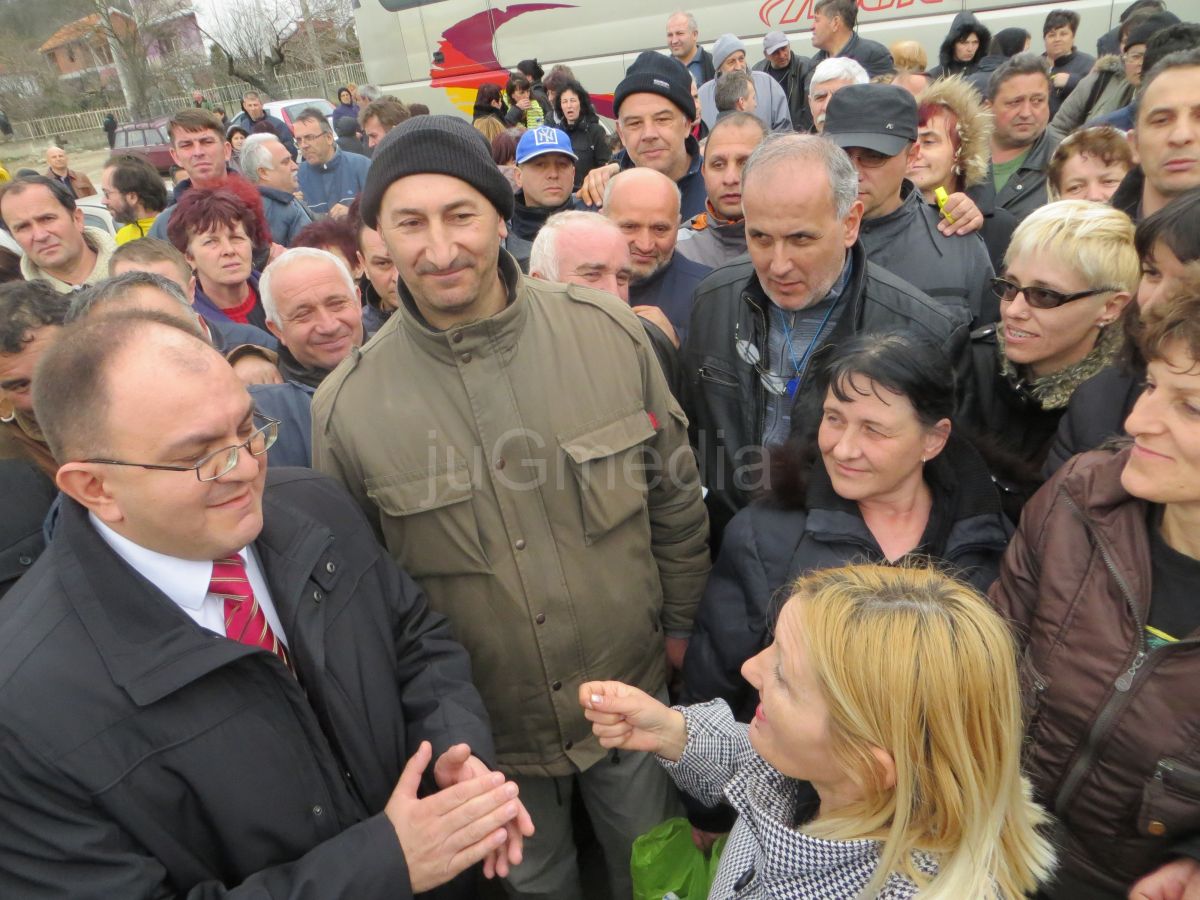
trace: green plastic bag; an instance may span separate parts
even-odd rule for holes
[[[726,841],[725,836],[717,840],[708,858],[692,843],[690,825],[685,818],[674,818],[666,821],[635,840],[632,851],[631,866],[634,900],[661,900],[671,893],[680,900],[706,900]]]

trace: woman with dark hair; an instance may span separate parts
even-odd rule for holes
[[[724,698],[743,722],[753,713],[754,693],[740,673],[742,664],[768,644],[776,605],[798,576],[861,561],[895,565],[916,557],[932,559],[982,590],[994,580],[1011,530],[985,464],[968,443],[952,433],[951,419],[955,405],[954,372],[942,351],[904,333],[862,335],[825,351],[815,364],[823,405],[816,436],[795,435],[773,460],[770,495],[737,513],[725,531],[721,550],[697,613],[684,667],[684,703]]]
[[[516,69],[530,81],[531,98],[537,102],[545,118],[543,124],[557,127],[554,112],[553,98],[549,96],[543,81],[545,73],[536,58],[519,61]]]
[[[249,136],[249,132],[242,126],[236,123],[230,125],[226,131],[226,139],[230,144],[232,149],[229,163],[235,171],[240,172],[240,153],[245,140]]]
[[[994,35],[987,50],[987,55],[977,62],[973,71],[967,78],[982,96],[986,91],[987,83],[992,73],[1011,57],[1026,51],[1032,40],[1031,34],[1023,28],[1011,27],[1000,30]]]
[[[473,111],[473,123],[488,118],[494,118],[504,125],[507,108],[503,103],[501,87],[494,83],[489,82],[482,85],[478,88]]]
[[[515,160],[517,143],[517,137],[509,130],[505,130],[496,134],[490,141],[491,153],[493,160],[509,182],[515,193],[520,187],[517,177]]]
[[[510,105],[504,117],[506,124],[510,126],[520,125],[530,129],[545,124],[548,107],[543,107],[539,99],[532,93],[532,82],[524,75],[512,72],[504,89]],[[544,90],[540,94],[544,99]]]
[[[578,190],[588,172],[608,163],[612,157],[607,132],[600,122],[588,94],[577,81],[565,81],[557,96],[556,114],[559,122],[558,127],[570,136],[573,149],[577,157],[574,188]]]
[[[929,71],[929,76],[934,79],[959,75],[968,75],[975,71],[981,61],[988,53],[992,39],[990,31],[969,11],[962,11],[956,15],[947,34],[939,49],[939,65]]]
[[[349,117],[353,119],[357,122],[360,110],[360,108],[354,101],[353,91],[346,85],[338,89],[338,97],[339,103],[332,112],[332,119],[335,129],[339,119],[343,117]]]
[[[193,303],[197,311],[207,319],[226,320],[253,325],[266,330],[266,319],[258,293],[258,274],[252,263],[254,245],[263,240],[262,225],[254,213],[238,195],[224,187],[212,190],[192,188],[178,203],[168,225],[168,234],[173,245],[182,252],[197,277]]]
[[[1124,425],[1132,441],[1075,456],[1028,502],[989,596],[1000,613],[1011,620],[1020,655],[1026,714],[1025,763],[1037,799],[1054,812],[1061,861],[1055,882],[1037,896],[1049,900],[1195,897],[1200,890],[1200,747],[1200,606],[1195,601],[1200,565],[1200,295],[1194,287],[1155,301],[1143,316],[1137,347],[1146,364],[1146,383]]]
[[[1043,473],[1048,478],[1073,455],[1098,447],[1107,440],[1124,433],[1124,423],[1141,391],[1145,376],[1145,362],[1138,353],[1133,340],[1140,325],[1140,316],[1164,297],[1176,292],[1186,283],[1200,281],[1200,189],[1193,189],[1137,224],[1134,243],[1141,265],[1141,276],[1134,303],[1128,304],[1122,317],[1126,347],[1121,359],[1079,386],[1059,424],[1054,443],[1047,458]]]

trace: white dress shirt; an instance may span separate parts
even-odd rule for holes
[[[225,636],[224,598],[208,591],[213,571],[213,562],[189,560],[169,556],[146,548],[117,533],[90,512],[90,521],[104,541],[128,564],[161,591],[202,627]],[[246,567],[249,583],[270,627],[281,642],[287,647],[287,639],[274,606],[262,571],[252,547],[248,545],[238,552]]]

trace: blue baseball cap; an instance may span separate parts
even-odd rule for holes
[[[521,165],[536,157],[550,153],[559,153],[568,156],[575,162],[578,158],[573,149],[570,137],[564,132],[553,127],[539,126],[525,132],[518,143],[515,160],[517,164]]]

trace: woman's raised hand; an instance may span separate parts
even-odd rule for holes
[[[677,761],[682,755],[686,742],[686,726],[683,714],[668,707],[638,688],[614,681],[584,683],[580,688],[579,698],[587,719],[593,723],[593,729],[602,747],[651,752],[671,761]]]

